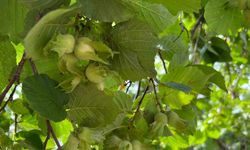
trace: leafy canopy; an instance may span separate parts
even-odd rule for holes
[[[249,36],[250,0],[244,0],[100,0],[0,0],[0,7],[0,106],[0,149],[63,149],[67,150],[114,149],[124,150],[189,149],[247,149],[250,137],[249,133],[250,127],[248,122],[250,117],[249,84]]]

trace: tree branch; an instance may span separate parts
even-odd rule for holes
[[[1,105],[6,95],[11,88],[12,86],[15,82],[19,82],[20,75],[24,65],[25,61],[26,61],[25,54],[23,54],[22,58],[18,65],[14,74],[6,87],[0,96],[0,105]]]

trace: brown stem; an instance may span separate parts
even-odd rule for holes
[[[200,25],[201,24],[204,22],[204,14],[202,13],[197,20],[196,24],[194,26],[191,31],[191,38],[193,38],[195,33],[197,29]]]
[[[30,64],[33,72],[34,74],[38,74],[38,71],[35,64],[32,60],[33,59],[29,59]]]
[[[138,85],[137,92],[134,99],[137,99],[140,93],[141,83],[141,81],[139,81]]]
[[[18,120],[18,116],[15,112],[14,125],[14,134],[18,133],[17,132],[17,127],[18,123],[17,118]]]
[[[156,86],[153,79],[154,78],[150,78],[151,83],[152,83],[155,97],[156,103],[156,104],[159,108],[161,112],[165,112],[164,111],[162,107],[161,103],[158,97],[156,89]]]
[[[164,69],[165,73],[167,74],[168,73],[167,69],[166,64],[162,55],[160,51],[159,49],[158,54],[162,62]]]
[[[0,105],[1,105],[6,95],[11,88],[14,83],[19,81],[20,75],[24,65],[26,58],[25,59],[25,54],[23,54],[22,58],[18,65],[14,74],[6,87],[0,96]]]
[[[47,133],[46,139],[45,140],[43,144],[43,146],[44,150],[46,150],[47,145],[48,141],[50,138],[50,133]]]
[[[46,120],[48,135],[47,136],[51,133],[52,136],[58,148],[58,150],[62,150],[62,148],[54,132],[50,122],[49,120]]]
[[[18,85],[19,84],[15,85],[15,86],[8,99],[5,103],[1,109],[0,107],[0,113],[4,110],[8,103],[13,100],[13,97],[15,92]]]
[[[131,121],[131,123],[133,123],[136,117],[139,112],[141,105],[146,94],[149,88],[149,84],[144,91],[144,92],[141,98],[138,103],[137,108],[135,112],[134,116]]]

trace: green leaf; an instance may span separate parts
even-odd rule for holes
[[[59,81],[59,80],[61,76],[60,72],[58,68],[58,57],[54,55],[55,56],[50,55],[52,56],[48,56],[44,58],[38,59],[35,61],[34,62],[37,68],[38,72],[42,74],[46,74],[51,78],[54,80]]]
[[[71,0],[44,0],[40,1],[34,0],[20,0],[21,2],[22,3],[31,9],[45,9],[52,8],[52,7],[56,8],[62,5],[68,5],[70,1]]]
[[[0,142],[0,149],[5,148],[6,148],[12,144],[12,141],[7,135],[6,136],[4,131],[1,127],[0,130],[0,137],[1,135]]]
[[[119,52],[119,54],[114,56],[113,62],[111,63],[113,68],[120,73],[123,78],[134,81],[150,76],[151,77],[155,76],[156,73],[154,69],[154,58],[156,54],[156,50],[155,49],[156,45],[155,41],[156,39],[149,27],[145,23],[135,20],[130,20],[132,21],[125,22],[117,25],[112,33],[113,47],[112,49]]]
[[[177,68],[163,77],[161,82],[165,83],[172,82],[189,87],[189,89],[191,89],[195,92],[196,92],[200,93],[207,83],[207,81],[216,73],[214,72],[206,72],[206,74],[196,66],[190,66],[186,67],[181,67]],[[176,90],[172,88],[169,88],[165,86],[160,86],[160,92],[163,98],[163,102],[168,104],[171,108],[176,109],[181,109],[182,107],[183,106],[188,104],[193,100],[194,96],[195,95],[185,93],[181,91],[179,90],[181,89]]]
[[[29,113],[29,110],[25,105],[22,99],[15,99],[15,100],[9,103],[8,102],[8,106],[11,110],[17,114],[25,114]]]
[[[148,133],[149,127],[149,126],[146,120],[143,116],[143,113],[140,112],[136,117],[133,124],[133,127],[130,131],[129,129],[129,133],[132,141],[133,138],[134,139],[143,140]]]
[[[195,12],[198,13],[198,12],[201,7],[201,1],[199,0],[183,0],[185,1],[181,0],[148,0],[148,1],[161,4],[165,6],[172,14],[177,14],[179,11],[183,11],[189,13]]]
[[[188,65],[189,61],[189,52],[185,49],[181,50],[183,51],[177,51],[173,56],[171,61],[169,65],[169,70],[168,68],[169,72],[170,72],[176,68],[180,67],[184,67]]]
[[[25,140],[24,141],[26,146],[27,146],[26,148],[37,150],[41,149],[43,148],[43,144],[40,137],[39,133],[41,133],[37,130],[32,130],[30,131],[22,131],[17,133],[17,137],[18,136],[25,138]]]
[[[185,139],[185,137],[178,134],[174,134],[176,135],[165,137],[163,138],[162,141],[167,148],[168,146],[168,149],[178,150],[179,149],[185,149],[189,147],[188,141],[186,137]]]
[[[105,22],[120,22],[125,21],[132,17],[133,15],[133,14],[129,8],[128,8],[119,1],[121,0],[80,0],[80,2],[82,5],[82,10],[85,15],[90,18],[96,19]]]
[[[205,14],[204,14],[206,21],[208,25],[208,29],[209,31],[221,34],[228,34],[229,31],[233,32],[231,33],[236,33],[237,29],[239,29],[241,26],[243,18],[243,16],[241,12],[237,7],[233,7],[228,4],[229,0],[210,0],[206,5],[205,10]]]
[[[160,40],[160,44],[164,53],[162,54],[165,54],[165,58],[168,60],[171,60],[175,54],[176,53],[180,53],[176,55],[178,55],[183,53],[186,54],[188,49],[188,48],[187,44],[184,43],[181,38],[180,38],[176,40],[177,36],[172,34],[169,35],[164,37]],[[177,58],[179,57],[175,56],[176,58],[174,59],[179,59]],[[172,66],[171,68],[173,68]]]
[[[69,119],[80,125],[94,127],[98,126],[102,126],[112,122],[116,117],[119,112],[119,108],[118,110],[116,103],[113,100],[112,96],[108,96],[103,92],[98,90],[96,86],[93,84],[87,83],[89,84],[81,84],[71,93],[70,100],[68,104],[69,109],[68,114]]]
[[[202,89],[203,89],[205,85],[209,79],[209,78],[215,74],[215,72],[205,72],[209,74],[206,74],[201,70],[197,67],[195,66],[187,66],[189,67],[184,67],[176,68],[176,69],[165,76],[163,77],[162,82],[173,82],[180,83],[186,85],[190,87],[195,91],[198,92]]]
[[[1,9],[0,18],[1,22],[0,27],[0,33],[9,35],[11,39],[15,41],[15,42],[20,41],[20,33],[23,31],[24,27],[24,19],[26,15],[27,11],[27,9],[18,1],[20,0],[1,0],[0,3],[0,11]]]
[[[123,92],[119,91],[115,93],[114,96],[114,101],[120,110],[124,112],[127,112],[132,110],[132,103],[133,105],[132,98],[128,95]]]
[[[50,78],[46,75],[42,74],[40,75],[36,75],[28,77],[24,80],[23,85],[23,92],[26,97],[31,108],[38,112],[41,116],[45,116],[44,117],[54,121],[57,122],[61,121],[66,118],[66,112],[63,106],[68,103],[69,96],[62,92],[62,90],[57,87],[58,83]],[[57,112],[55,113],[50,113],[52,112]]]
[[[225,85],[225,81],[224,78],[221,73],[217,71],[211,67],[206,66],[202,65],[194,65],[197,67],[201,70],[204,72],[202,73],[208,74],[212,74],[214,75],[210,77],[208,81],[215,84],[222,89],[226,91],[227,91],[227,89]]]
[[[78,150],[78,146],[80,142],[80,140],[75,136],[71,133],[67,141],[63,147],[64,150]]]
[[[181,109],[183,105],[184,106],[190,104],[190,102],[194,99],[194,95],[187,93],[182,92],[182,91],[171,89],[172,88],[161,87],[160,90],[160,92],[163,96],[163,103],[168,104],[170,108],[175,109]]]
[[[8,131],[10,126],[12,123],[13,122],[10,115],[6,112],[2,112],[0,116],[0,121],[1,119],[0,126],[0,133],[2,128],[4,130],[7,131]]]
[[[71,8],[67,9],[59,9],[52,11],[44,16],[28,33],[24,40],[24,45],[26,50],[27,56],[27,57],[31,57],[34,61],[35,60],[43,56],[43,49],[55,33],[63,29],[65,22],[70,18],[67,18],[79,9],[77,8]]]
[[[9,78],[12,70],[16,65],[16,53],[14,48],[11,43],[7,37],[0,37],[0,91],[7,85],[8,81]]]
[[[159,4],[152,4],[139,0],[122,0],[125,2],[129,4],[134,10],[137,13],[136,17],[141,20],[147,23],[152,29],[157,34],[161,32],[167,27],[175,23],[177,17],[173,16],[166,8]]]

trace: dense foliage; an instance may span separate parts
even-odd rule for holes
[[[169,150],[188,149],[200,149],[217,150],[237,149],[248,150],[250,143],[250,98],[249,65],[250,55],[249,50],[250,0],[39,0],[0,0],[0,7],[0,103],[0,149],[8,149],[15,150],[28,149],[103,150],[148,150],[165,149]]]

